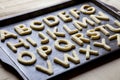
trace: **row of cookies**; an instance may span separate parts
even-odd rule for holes
[[[79,19],[80,17],[80,12],[89,16],[89,18],[85,17],[82,18],[82,21],[77,20],[73,20],[73,18],[68,14],[64,11],[60,12],[57,16],[52,15],[46,16],[48,17],[43,18],[43,22],[51,28],[51,27],[55,27],[54,28],[52,32],[50,29],[45,30],[48,35],[47,37],[43,32],[40,32],[44,30],[45,26],[42,22],[35,20],[30,23],[30,27],[26,27],[26,25],[22,24],[15,26],[14,29],[20,36],[29,35],[32,33],[32,30],[39,31],[37,35],[38,36],[41,38],[41,44],[45,44],[46,45],[41,45],[41,46],[36,48],[37,53],[44,59],[48,61],[45,62],[47,62],[48,68],[46,68],[40,65],[35,65],[35,68],[48,74],[52,74],[54,73],[51,61],[46,59],[48,58],[48,55],[52,53],[52,49],[51,46],[47,45],[46,44],[49,43],[50,40],[49,40],[48,36],[51,37],[51,38],[56,41],[53,43],[55,48],[60,51],[63,52],[67,52],[73,50],[72,53],[72,55],[70,55],[66,53],[64,55],[64,60],[62,60],[56,57],[53,59],[55,63],[59,64],[64,67],[68,67],[70,66],[69,61],[74,62],[72,63],[79,64],[80,62],[80,60],[78,56],[74,50],[75,49],[77,45],[73,44],[70,40],[64,39],[57,39],[57,37],[61,37],[65,38],[66,34],[63,31],[59,32],[59,28],[53,26],[57,26],[60,22],[59,17],[62,21],[66,22],[70,22],[73,21],[73,25],[74,25],[76,29],[72,29],[68,26],[65,24],[62,26],[65,31],[70,35],[71,35],[70,39],[79,45],[83,47],[84,43],[88,43],[88,46],[87,44],[86,48],[81,47],[79,50],[80,53],[84,53],[86,55],[86,59],[90,59],[90,55],[99,55],[99,51],[98,51],[91,49],[90,42],[92,41],[84,36],[86,35],[80,32],[83,28],[87,28],[88,24],[92,25],[90,26],[95,26],[96,22],[97,24],[101,24],[101,20],[105,20],[109,21],[110,20],[108,16],[102,12],[98,12],[98,14],[94,14],[96,9],[95,8],[90,6],[91,5],[84,4],[86,5],[81,6],[80,10],[78,10],[75,8],[70,10],[70,13],[74,18]],[[110,32],[107,30],[109,30],[116,33],[120,32],[120,28],[116,28],[113,26],[109,24],[103,24],[105,25],[100,25],[96,27],[93,27],[93,29],[89,29],[86,33],[88,37],[89,37],[92,39],[97,40],[101,38],[101,36],[100,31],[107,36],[109,36],[108,39],[110,40],[117,39],[117,43],[119,47],[120,45],[120,34],[118,34],[110,35]],[[14,52],[17,52],[17,48],[21,47],[21,46],[26,48],[27,49],[31,48],[27,42],[29,42],[32,46],[36,47],[37,46],[37,42],[33,39],[30,37],[26,37],[26,40],[25,40],[21,38],[18,39],[18,43],[15,43],[7,42],[7,46]],[[19,53],[17,58],[20,63],[25,65],[26,64],[32,65],[33,64],[37,61],[36,56],[32,53],[27,50],[25,51],[21,51],[23,52]],[[17,39],[18,35],[6,30],[0,30],[0,37],[1,41],[5,41],[8,38],[13,38]],[[101,47],[109,51],[111,50],[111,48],[106,42],[105,38],[103,38],[102,37],[101,42],[93,42],[93,45],[97,47]],[[115,19],[114,24],[120,27],[120,22],[116,20]],[[31,57],[31,59],[30,60],[26,60],[22,57],[27,56]],[[59,45],[61,44],[66,44],[63,46]]]
[[[92,39],[100,39],[100,32],[97,31],[100,31],[107,36],[110,36],[110,32],[106,29],[108,29],[113,32],[117,33],[120,32],[120,28],[116,28],[112,26],[109,24],[104,24],[106,25],[101,25],[97,27],[96,27],[93,29],[87,30],[87,36],[88,36]],[[77,29],[73,30],[72,30],[67,26],[63,26],[63,27],[66,31],[68,34],[72,35],[71,38],[72,40],[81,46],[82,45],[84,44],[82,43],[90,43],[90,39],[86,38],[85,38],[83,33],[78,33],[78,30]],[[58,32],[58,28],[56,27],[55,26],[53,33],[52,31],[48,29],[47,32],[49,36],[55,40],[57,39],[57,35],[59,37],[65,37],[65,33],[63,32]],[[17,38],[17,35],[8,31],[4,30],[0,30],[1,36],[1,41],[2,41],[8,38]],[[24,44],[26,48],[29,48],[26,42],[21,39],[19,39],[19,44],[13,44],[9,42],[7,42],[7,45],[15,52],[17,51],[15,47],[16,45],[16,47]],[[49,42],[49,38],[44,34],[41,32],[38,33],[38,34],[40,37],[41,39],[42,37],[41,44],[45,44]],[[35,47],[37,46],[36,40],[35,42],[32,38],[28,37],[25,39]],[[19,34],[28,34],[31,32],[28,32],[31,31],[26,28],[23,29],[22,29],[17,30],[19,29],[16,30],[20,31]],[[116,20],[114,21],[115,25],[120,26],[120,22]],[[23,30],[25,29],[29,30],[26,32],[26,30]]]

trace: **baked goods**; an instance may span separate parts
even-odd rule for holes
[[[95,29],[89,29],[91,30],[87,30],[87,37],[88,35],[91,39],[95,40],[100,39],[100,35],[101,36],[99,32],[94,30]]]
[[[86,23],[88,23],[93,26],[96,24],[91,20],[86,17],[83,17],[82,20],[82,22],[78,21],[79,20],[74,20],[73,23],[76,28],[81,31],[82,29],[83,28],[87,28],[88,24]]]
[[[115,19],[114,24],[120,27],[120,23],[117,19],[116,21]]]
[[[36,47],[37,45],[37,44],[32,38],[28,37],[26,39],[32,46]]]
[[[69,41],[65,39],[60,39],[56,40],[54,45],[57,50],[64,51],[69,51],[75,48],[75,45]],[[59,44],[61,44],[66,44],[63,46]]]
[[[111,24],[106,24],[105,26],[110,30],[117,33],[118,32],[120,32],[120,28],[116,28],[110,25]]]
[[[37,48],[38,55],[39,54],[42,58],[47,59],[49,53],[50,54],[52,52],[52,48],[50,46],[44,45]]]
[[[83,53],[87,54],[86,55],[86,58],[87,60],[90,59],[90,54],[93,55],[99,55],[99,52],[95,50],[91,50],[90,47],[91,49],[90,45],[87,45],[87,48],[80,48],[80,52]]]
[[[95,7],[93,7],[88,4],[86,4],[82,5],[82,7],[80,9],[80,10],[82,13],[90,15],[91,14],[95,13],[95,9],[96,11]]]
[[[81,63],[85,63],[87,60],[91,59],[91,60],[96,58],[96,56],[100,56],[105,53],[103,52],[108,52],[113,51],[116,47],[114,48],[114,43],[117,39],[117,47],[120,46],[120,33],[119,35],[120,29],[120,22],[116,20],[109,15],[105,14],[103,10],[99,10],[99,8],[92,7],[92,5],[88,3],[88,4],[79,5],[79,6],[74,8],[70,8],[67,10],[62,10],[48,14],[38,17],[37,17],[14,24],[9,27],[1,28],[0,31],[0,38],[1,42],[0,45],[4,48],[6,52],[19,68],[19,64],[22,70],[26,70],[26,64],[28,69],[29,68],[28,72],[30,73],[32,71],[38,73],[37,76],[42,75],[44,76],[53,75],[54,77],[53,73],[57,74],[56,69],[59,73],[61,70],[65,71],[66,67],[70,69],[78,65],[79,66],[81,60]],[[16,54],[11,54],[14,52]],[[18,60],[19,61],[14,61],[14,60]],[[46,77],[45,79],[42,80],[46,80]]]
[[[109,21],[109,17],[102,12],[98,12],[98,15],[90,15],[90,18],[98,24],[101,24],[101,20],[105,20]]]
[[[51,27],[55,26],[59,24],[59,21],[57,17],[52,15],[50,15],[44,18],[43,19],[43,20],[47,25]]]
[[[63,25],[64,30],[70,34],[70,35],[74,34],[78,32],[78,29],[71,30],[67,25]]]
[[[96,32],[97,31],[100,31],[107,36],[111,35],[110,34],[105,28],[105,25],[101,25],[97,27],[95,27]]]
[[[111,50],[111,47],[110,46],[106,44],[106,41],[103,37],[101,42],[96,42],[92,43],[95,45],[93,46],[101,47],[109,51]]]
[[[35,20],[31,22],[30,27],[34,30],[35,30],[39,31],[40,29],[40,31],[44,29],[44,27],[45,27],[43,23],[37,20]]]
[[[86,43],[90,43],[90,40],[84,37],[85,36],[81,33],[77,33],[77,34],[72,35],[71,39],[81,46],[83,46],[84,42]]]
[[[112,40],[117,39],[117,45],[120,46],[120,34],[115,34],[111,36],[110,35],[109,40]]]
[[[17,60],[22,64],[27,65],[31,65],[35,63],[36,61],[36,56],[32,53],[28,51],[22,51],[22,52],[18,54],[18,56]],[[28,60],[23,59],[24,56],[28,56],[32,58]]]
[[[7,42],[7,46],[14,52],[17,52],[17,48],[22,46],[26,48],[27,49],[29,49],[30,46],[29,45],[27,42],[20,38],[18,42],[18,43],[15,44],[10,42]]]
[[[75,8],[74,8],[70,10],[70,14],[76,18],[77,19],[81,18],[80,17],[80,11]]]
[[[31,34],[32,33],[32,29],[28,27],[27,27],[23,24],[21,24],[14,27],[14,28],[17,33],[22,36]]]
[[[50,75],[52,75],[54,73],[53,70],[52,65],[50,61],[51,60],[47,60],[47,64],[48,68],[44,68],[43,66],[37,65],[35,66],[37,70],[41,71]]]
[[[56,40],[57,38],[57,36],[49,29],[48,28],[46,33],[53,39]]]
[[[55,35],[59,37],[65,37],[65,33],[63,32],[58,32],[58,28],[56,27],[55,27],[53,32],[54,32]]]
[[[66,53],[64,55],[64,61],[56,57],[54,58],[54,62],[61,65],[62,66],[66,68],[68,68],[70,66],[69,61],[74,62],[72,63],[79,64],[80,62],[80,60],[78,56],[74,50],[72,53],[72,56]]]
[[[45,44],[49,42],[49,38],[44,34],[41,32],[38,33],[38,34],[41,39],[42,37],[41,44]]]
[[[71,22],[72,20],[72,18],[68,15],[70,14],[68,14],[64,11],[62,11],[58,13],[58,17],[61,17],[59,18],[65,22]]]
[[[11,32],[4,30],[0,30],[0,37],[1,41],[5,41],[5,39],[10,38],[15,38],[16,40],[17,36],[17,35]]]

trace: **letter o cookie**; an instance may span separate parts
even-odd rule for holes
[[[34,54],[30,52],[26,51],[21,52],[18,56],[18,61],[22,64],[27,65],[31,65],[35,63],[36,62],[36,58]],[[23,56],[28,56],[32,58],[28,60],[23,59]]]

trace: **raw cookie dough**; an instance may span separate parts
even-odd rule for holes
[[[7,46],[14,52],[17,52],[17,48],[23,46],[28,49],[29,49],[30,46],[29,45],[27,42],[20,38],[18,43],[14,44],[10,42],[7,42]]]
[[[48,28],[46,33],[53,39],[56,40],[57,38],[57,36],[49,29]]]
[[[97,31],[100,31],[106,35],[107,36],[111,35],[110,34],[105,28],[105,25],[101,25],[97,27],[95,27],[96,32]]]
[[[118,32],[120,32],[120,28],[116,28],[110,25],[111,24],[106,24],[105,27],[106,27],[110,30],[117,33]]]
[[[28,51],[22,51],[22,52],[18,54],[18,56],[17,60],[22,64],[27,65],[31,65],[35,63],[36,61],[36,56],[32,53]],[[28,56],[32,58],[28,60],[23,59],[24,56]]]
[[[11,38],[15,38],[16,40],[17,36],[17,35],[8,31],[4,30],[0,30],[0,39],[1,41],[5,41],[5,39]]]
[[[90,15],[91,14],[95,13],[96,9],[93,7],[92,7],[88,4],[84,4],[80,9],[80,10],[82,13]]]
[[[120,23],[117,19],[116,21],[115,19],[114,24],[120,27]]]
[[[42,20],[47,24],[47,25],[51,27],[55,26],[59,24],[59,20],[56,16],[50,15],[46,17]]]
[[[32,38],[28,37],[26,39],[32,46],[36,47],[37,45],[37,44]]]
[[[50,75],[52,75],[54,73],[53,70],[52,64],[49,59],[48,61],[47,59],[47,64],[48,68],[43,67],[39,65],[37,65],[35,66],[37,70],[41,71]]]
[[[102,38],[102,42],[100,43],[101,42],[96,42],[92,43],[95,45],[93,46],[100,47],[101,47],[109,51],[111,50],[111,47],[110,46],[106,44],[106,42],[104,38]]]
[[[34,30],[35,30],[39,31],[40,29],[40,31],[44,29],[44,27],[45,27],[43,23],[37,20],[35,20],[31,22],[30,27]]]
[[[65,22],[71,22],[72,21],[72,17],[68,16],[70,15],[68,14],[64,11],[62,11],[58,13],[58,17],[59,17]]]
[[[96,24],[94,22],[86,17],[83,17],[82,22],[78,21],[79,20],[74,20],[73,23],[75,27],[79,30],[82,30],[82,28],[87,28],[87,27],[89,23],[90,25],[94,26]],[[87,23],[88,23],[88,24],[87,24]]]
[[[81,18],[80,17],[80,11],[79,11],[75,8],[74,8],[70,10],[70,14],[77,19]]]
[[[42,58],[47,59],[48,55],[52,52],[52,48],[50,46],[44,45],[42,46],[41,46],[38,48],[37,49],[38,54],[42,57]]]
[[[72,35],[71,39],[78,44],[78,45],[83,46],[83,43],[90,43],[90,41],[87,37],[86,39],[82,33],[78,33],[73,35]]]
[[[89,29],[91,30],[87,30],[87,37],[88,35],[91,39],[95,40],[100,39],[100,33],[94,30],[95,29]]]
[[[71,35],[72,35],[78,32],[78,29],[73,29],[75,30],[70,29],[67,25],[63,25],[63,29],[68,33]]]
[[[58,28],[56,26],[52,32],[50,29],[47,29],[47,33],[52,39],[56,40],[58,35],[59,38],[60,37],[65,37],[65,33],[61,32],[58,32]]]
[[[41,39],[42,37],[41,44],[47,44],[49,42],[49,38],[44,34],[41,32],[38,33],[38,34]]]
[[[120,34],[115,34],[111,36],[110,35],[109,40],[112,40],[117,39],[117,43],[120,48]]]
[[[104,20],[109,21],[109,17],[105,14],[102,12],[98,12],[98,15],[90,15],[90,18],[98,24],[102,23],[101,22],[100,20]]]
[[[59,37],[65,37],[65,33],[63,32],[58,32],[58,28],[56,27],[55,27],[53,32],[54,32],[55,35]]]
[[[14,27],[14,28],[17,33],[22,36],[27,35],[32,33],[32,29],[27,27],[23,24],[21,24]]]
[[[99,55],[99,52],[94,50],[92,50],[90,49],[90,45],[87,45],[87,48],[80,48],[80,53],[85,53],[86,55],[86,60],[90,59],[90,55]]]
[[[59,39],[55,41],[54,45],[57,50],[64,51],[69,51],[75,48],[75,45],[73,44],[69,41],[65,39]],[[66,44],[64,46],[60,45],[62,44]]]
[[[66,68],[68,68],[70,66],[69,61],[74,62],[72,63],[79,64],[80,62],[80,60],[78,56],[74,50],[72,53],[72,56],[66,53],[64,55],[64,61],[59,59],[60,58],[55,57],[54,60],[54,62],[61,65]]]

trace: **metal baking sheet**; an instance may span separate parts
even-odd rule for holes
[[[106,55],[114,53],[114,51],[119,50],[119,47],[115,44],[117,44],[116,40],[110,41],[108,40],[108,36],[106,36],[102,33],[101,32],[101,37],[104,37],[106,40],[107,44],[108,44],[111,46],[112,50],[110,51],[106,51],[105,49],[93,46],[94,39],[93,41],[92,39],[90,44],[92,49],[99,51],[99,56],[95,56],[91,55],[90,60],[86,60],[85,55],[79,53],[79,49],[81,46],[78,45],[70,39],[70,35],[63,29],[63,24],[65,24],[69,26],[74,29],[76,29],[75,28],[72,23],[73,22],[65,23],[60,19],[60,24],[56,26],[56,28],[57,26],[59,31],[63,31],[66,35],[65,39],[69,40],[76,45],[76,48],[74,49],[77,53],[77,55],[79,55],[80,60],[80,64],[77,64],[77,65],[70,62],[70,66],[69,68],[65,68],[55,63],[54,64],[53,58],[55,57],[59,57],[57,58],[63,59],[63,56],[64,52],[59,51],[55,49],[53,43],[54,45],[54,40],[50,37],[48,36],[50,40],[50,42],[46,45],[50,45],[52,48],[52,52],[48,57],[48,58],[52,63],[53,68],[54,72],[54,74],[53,75],[49,75],[35,69],[35,65],[37,64],[41,65],[45,67],[47,67],[46,62],[46,60],[45,60],[41,57],[39,55],[36,51],[36,47],[34,47],[29,44],[30,45],[30,49],[26,49],[23,47],[18,48],[18,49],[17,53],[15,53],[6,46],[6,42],[7,42],[17,43],[18,39],[9,39],[5,40],[5,42],[0,42],[0,46],[2,51],[1,52],[2,54],[6,54],[6,55],[14,64],[13,66],[11,63],[11,66],[15,67],[20,74],[23,75],[25,80],[45,80],[50,79],[57,76],[58,75],[69,71],[76,68],[76,67],[85,66],[82,64],[85,64],[92,61],[102,57]],[[112,23],[117,19],[118,20],[120,19],[117,13],[116,13],[112,11],[104,5],[100,4],[99,1],[95,0],[91,0],[87,1],[88,0],[80,2],[76,1],[71,1],[67,3],[67,5],[61,7],[61,5],[58,5],[58,6],[45,9],[45,10],[50,9],[47,11],[51,10],[50,12],[40,13],[40,14],[36,11],[33,12],[28,14],[24,14],[19,16],[15,16],[14,18],[10,18],[6,19],[0,21],[1,26],[0,29],[7,30],[9,31],[17,34],[14,30],[14,26],[21,24],[24,24],[29,27],[32,20],[37,20],[42,21],[43,18],[49,15],[56,15],[57,17],[58,12],[63,11],[63,10],[67,12],[68,13],[70,9],[75,8],[76,8],[79,10],[80,7],[85,4],[88,4],[96,8],[96,13],[97,15],[98,11],[102,11],[104,13],[109,16],[110,20],[111,21],[102,21],[101,26],[102,24],[106,24],[108,23],[114,26],[116,26]],[[26,50],[31,52],[35,54],[37,59],[36,63],[34,65],[28,66],[21,64],[17,61],[17,55],[22,51],[26,51]],[[21,38],[25,40],[27,36],[29,36],[34,39],[37,43],[38,46],[37,47],[41,46],[40,41],[41,40],[38,36],[38,31],[36,31],[32,30],[32,34],[31,35],[23,36],[19,36],[18,34],[18,38]],[[86,34],[87,29],[91,29],[95,28],[89,25],[88,28],[84,28],[83,31],[78,31]],[[46,30],[48,28],[50,28],[52,30],[54,29],[49,27],[45,24],[45,29],[42,31],[41,32],[47,35]],[[87,15],[85,15],[81,13],[80,16],[80,20],[79,18],[80,22],[82,18],[85,17],[90,17]],[[9,59],[8,61],[4,61],[4,58],[7,58],[5,57],[1,57],[2,61],[8,63],[9,63]],[[84,46],[81,47],[86,48],[87,45],[89,45],[85,43]],[[72,51],[66,52],[71,55]],[[94,41],[98,41],[100,42],[102,38]],[[116,34],[112,32],[108,30],[111,34]],[[75,18],[71,16],[74,20],[75,20]],[[57,37],[59,39],[63,37]],[[86,38],[90,38],[88,37],[85,35]],[[52,8],[54,8],[53,10],[52,12]],[[97,24],[94,26],[98,26]],[[32,15],[33,13],[33,17]],[[54,80],[53,78],[52,80]]]
[[[105,5],[114,12],[118,14],[119,15],[120,15],[120,11],[118,7],[117,9],[116,7],[109,4],[110,3],[106,3],[102,1],[100,2]]]
[[[26,80],[27,80],[27,78],[20,70],[16,65],[11,59],[10,57],[9,59],[9,57],[4,50],[0,47],[0,62],[5,62],[3,63],[4,65],[2,66],[7,67],[7,69],[15,73],[16,76],[23,80],[23,79]]]

